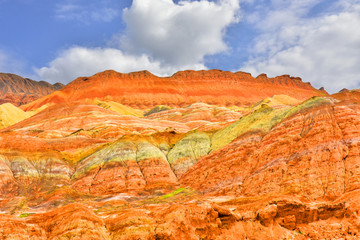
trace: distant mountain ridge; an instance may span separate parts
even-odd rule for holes
[[[24,110],[29,110],[37,108],[48,103],[60,103],[99,98],[100,99],[110,98],[110,99],[125,105],[142,109],[146,109],[154,107],[157,105],[178,106],[186,106],[193,103],[200,102],[222,106],[241,105],[251,105],[263,99],[277,95],[285,94],[299,100],[304,100],[313,96],[329,96],[325,90],[319,90],[312,87],[310,83],[303,82],[300,78],[284,75],[273,78],[268,78],[264,73],[255,78],[249,73],[241,72],[234,73],[226,71],[216,70],[208,70],[196,71],[190,70],[178,72],[169,77],[158,77],[147,71],[134,72],[126,74],[117,72],[112,70],[108,70],[96,74],[90,77],[80,77],[70,83],[60,91],[51,94],[23,107]]]
[[[45,81],[36,81],[13,74],[9,73],[0,73],[0,104],[5,103],[11,103],[17,106],[21,105],[26,104],[51,93],[57,90],[60,90],[64,85],[61,83],[51,84]]]

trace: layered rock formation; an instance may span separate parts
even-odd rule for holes
[[[91,77],[82,77],[75,80],[69,84],[60,91],[49,95],[24,107],[24,111],[39,107],[47,103],[59,103],[86,99],[91,98],[109,98],[124,105],[128,105],[136,108],[145,109],[154,107],[157,105],[163,105],[181,107],[198,102],[202,102],[215,105],[243,105],[252,104],[271,96],[275,95],[284,94],[297,99],[304,100],[315,95],[318,96],[327,95],[326,91],[313,88],[309,83],[302,82],[300,78],[296,78],[285,75],[274,78],[268,78],[265,74],[259,75],[256,79],[247,73],[241,72],[234,73],[217,70],[211,70],[207,71],[187,71],[179,72],[170,77],[158,77],[146,71],[124,74],[113,71],[106,71],[95,75]]]
[[[128,103],[117,101],[115,95],[102,98],[94,89],[94,95],[87,99],[74,96],[68,98],[66,89],[48,96],[47,106],[35,101],[23,109],[33,109],[36,114],[0,131],[0,238],[19,239],[302,239],[357,239],[360,235],[360,106],[357,100],[357,91],[350,91],[329,97],[310,96],[303,101],[293,95],[268,95],[256,102],[255,98],[245,105],[229,106],[220,98],[218,106],[203,102],[184,105],[174,102],[161,106],[163,100],[154,94],[152,103],[136,105],[130,97]],[[104,72],[105,86],[108,78],[130,77],[139,85],[139,97],[146,92],[137,79],[139,73],[124,75],[113,72]],[[311,95],[311,86],[305,92],[303,83],[291,85],[296,90]],[[277,94],[287,88],[279,79],[272,79],[281,91],[273,90]],[[158,91],[178,86],[169,79],[170,83]],[[205,77],[192,86],[209,80],[206,72],[201,72]],[[163,78],[152,77],[150,87],[157,81],[163,81]],[[96,75],[88,80],[76,80],[74,84],[80,81],[94,83]],[[182,96],[175,92],[163,97]],[[266,81],[262,74],[256,81]],[[55,99],[60,99],[61,104],[52,104]],[[126,96],[133,96],[134,87]],[[49,96],[67,96],[62,99]],[[144,73],[145,80],[149,73]],[[224,77],[223,81],[231,81]]]
[[[190,129],[196,129],[202,131],[211,131],[220,129],[229,124],[237,120],[245,113],[252,111],[253,108],[245,108],[234,110],[225,107],[209,105],[204,103],[197,103],[189,105],[183,108],[164,108],[164,106],[158,106],[152,109],[147,113],[146,113],[144,118],[158,121],[163,120],[179,122],[186,124]],[[162,108],[162,111],[156,111],[160,108]]]
[[[0,107],[0,129],[2,129],[8,127],[17,123],[31,116],[32,114],[33,113],[25,112],[21,109],[16,107],[10,103],[5,103],[7,104],[1,104]]]
[[[17,106],[29,103],[39,98],[47,95],[57,90],[60,90],[64,85],[60,83],[57,83],[53,85],[43,81],[38,82],[27,78],[23,78],[19,76],[14,74],[4,73],[0,73],[0,104],[7,103],[11,103]]]
[[[360,101],[360,89],[357,89],[351,90],[344,89],[338,93],[333,94],[332,97],[340,100],[355,101]]]

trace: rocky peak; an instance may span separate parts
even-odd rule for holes
[[[64,85],[59,83],[53,85],[47,82],[43,81],[39,82],[13,74],[7,73],[0,73],[0,104],[8,102],[12,103],[18,106],[35,100],[41,97],[49,94],[57,90],[61,89]]]

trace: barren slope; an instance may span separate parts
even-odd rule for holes
[[[183,106],[160,106],[150,109],[151,104],[120,103],[112,99],[95,99],[95,93],[86,101],[73,96],[75,100],[53,105],[31,117],[0,131],[0,233],[0,238],[21,239],[267,239],[358,239],[360,235],[360,106],[357,100],[357,91],[351,91],[331,97],[313,97],[300,101],[296,96],[278,95],[265,97],[246,106],[226,107],[219,96],[219,104],[215,106],[204,102]],[[106,71],[116,80],[120,74]],[[154,94],[154,105],[161,102]],[[163,78],[154,77],[153,84]],[[129,89],[126,96],[134,96]]]
[[[14,74],[4,73],[0,73],[0,104],[5,103],[11,103],[17,106],[25,104],[35,100],[41,97],[49,94],[57,90],[61,89],[64,85],[60,83],[57,83],[53,85],[43,81],[38,82],[27,78],[23,78],[19,76]]]
[[[95,75],[91,77],[82,77],[75,80],[63,88],[61,91],[55,92],[24,107],[24,111],[39,107],[47,103],[59,103],[80,100],[84,99],[105,98],[113,100],[122,104],[142,109],[150,108],[157,105],[180,106],[185,106],[197,102],[202,102],[215,105],[249,105],[271,96],[276,95],[284,94],[300,100],[304,100],[310,97],[315,96],[327,95],[326,91],[321,91],[314,88],[308,83],[302,82],[300,78],[296,78],[286,75],[273,78],[267,78],[266,75],[259,75],[256,79],[247,73],[241,72],[234,73],[230,72],[223,72],[219,70],[211,70],[207,71],[187,71],[179,72],[170,77],[158,77],[147,71],[124,74],[113,71],[106,71]]]

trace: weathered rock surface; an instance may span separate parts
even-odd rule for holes
[[[360,113],[358,105],[332,102],[332,100],[312,99],[292,109],[287,110],[286,118],[272,128],[263,128],[267,123],[256,127],[248,126],[245,131],[238,132],[240,136],[230,144],[204,157],[188,171],[180,181],[184,184],[207,193],[235,194],[249,196],[264,195],[289,194],[301,196],[311,199],[335,199],[347,192],[357,189],[359,182],[359,175],[358,170],[359,158]],[[267,121],[267,117],[259,117],[258,120]],[[197,179],[196,183],[192,179]]]
[[[357,220],[353,207],[358,206],[359,195],[348,202],[330,203],[305,203],[293,197],[279,196],[274,199],[234,199],[223,201],[213,199],[216,203],[208,200],[188,189],[179,189],[171,193],[157,197],[128,198],[125,202],[126,198],[100,199],[96,201],[80,201],[43,213],[32,214],[23,212],[19,217],[0,214],[0,234],[11,239],[60,239],[64,238],[77,239],[247,239],[321,239],[325,238],[336,239],[340,238],[357,239],[359,232]]]
[[[235,121],[239,119],[242,115],[242,113],[235,111],[229,109],[225,107],[210,105],[203,103],[197,103],[189,105],[183,108],[163,109],[157,113],[156,110],[157,106],[146,114],[146,119],[157,120],[164,120],[180,122],[185,124],[191,129],[196,129],[200,131],[213,131],[218,130]],[[253,110],[250,108],[242,111],[244,112],[248,112]]]
[[[0,131],[0,239],[272,239],[358,239],[360,235],[360,108],[355,91],[344,91],[335,97],[313,97],[301,102],[295,96],[271,95],[260,101],[252,99],[250,104],[229,107],[220,95],[216,106],[205,102],[199,103],[181,104],[175,100],[165,107],[150,108],[163,102],[152,101],[143,103],[123,102],[110,97],[95,99],[98,90],[93,89],[91,98],[46,105],[32,112],[34,115]],[[209,76],[237,75],[215,71],[206,72],[186,72],[166,79],[173,82],[174,91],[180,78],[199,76],[198,80],[190,84],[194,88],[203,81],[216,81]],[[145,73],[143,77],[152,80],[151,89],[168,101],[170,96],[181,100],[182,95],[165,88],[169,95],[161,95],[163,90],[158,83],[164,80]],[[284,76],[270,81],[281,89],[291,86],[300,93],[304,87],[302,82]],[[112,71],[99,74],[118,82],[120,77],[138,81],[139,73],[121,75]],[[152,93],[139,85],[139,96]],[[255,82],[270,82],[266,76],[260,75]],[[94,78],[76,80],[82,84],[95,81]],[[229,82],[241,79],[223,77],[221,81]],[[135,94],[136,87],[128,87],[131,94]],[[154,86],[161,90],[155,91]]]
[[[338,93],[336,93],[330,96],[334,97],[332,98],[338,99],[344,101],[344,100],[349,101],[357,101],[357,103],[360,99],[360,89],[349,90],[345,89],[341,91]]]
[[[94,194],[112,194],[137,190],[160,188],[177,185],[178,180],[172,171],[164,153],[158,148],[146,141],[135,142],[125,141],[119,141],[102,149],[81,161],[78,165],[77,169],[73,177],[73,187],[83,192],[88,192]]]
[[[169,152],[167,156],[170,164],[174,172],[179,178],[192,166],[202,157],[208,154],[210,150],[210,143],[211,145],[210,137],[204,133],[195,132],[189,134],[179,141],[175,145]]]
[[[24,112],[22,109],[18,108],[10,103],[0,104],[0,129],[2,129],[8,127],[17,123],[33,115],[29,112]]]
[[[138,117],[143,117],[144,115],[143,111],[129,107],[113,101],[102,101],[95,99],[95,104],[106,109],[116,112],[122,115],[128,115]]]
[[[211,70],[207,71],[185,71],[179,72],[170,77],[158,77],[146,71],[124,74],[113,71],[106,71],[95,75],[91,77],[82,77],[75,80],[62,89],[23,107],[27,111],[39,107],[47,103],[60,103],[91,98],[110,98],[119,103],[140,109],[145,109],[155,107],[156,105],[177,106],[186,106],[192,103],[202,102],[214,105],[241,105],[252,104],[271,96],[276,95],[284,94],[297,99],[304,100],[313,96],[318,96],[327,95],[326,91],[321,91],[314,88],[308,83],[302,82],[300,78],[296,78],[285,75],[274,78],[269,78],[265,75],[259,75],[256,79],[247,73],[241,72],[234,73],[217,70]]]
[[[57,83],[53,85],[43,81],[38,82],[27,78],[23,78],[19,76],[14,74],[4,73],[0,73],[0,104],[7,103],[11,103],[17,106],[29,103],[39,98],[49,94],[57,90],[60,90],[64,85],[60,83]]]

